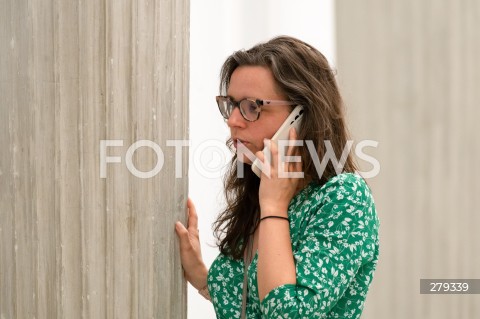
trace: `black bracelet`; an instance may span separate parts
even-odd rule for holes
[[[268,215],[270,216],[267,216],[260,218],[260,222],[265,219],[272,218],[282,219],[288,221],[290,220],[286,217],[273,215]]]

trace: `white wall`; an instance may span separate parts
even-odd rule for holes
[[[219,74],[220,68],[225,58],[234,51],[244,48],[249,48],[259,42],[265,41],[277,35],[290,35],[301,39],[313,45],[325,55],[334,66],[334,26],[333,1],[299,0],[300,1],[274,0],[259,1],[205,0],[204,1],[191,1],[190,84],[190,148],[189,195],[196,205],[199,216],[199,224],[204,262],[209,266],[218,254],[211,226],[223,203],[222,181],[221,172],[230,156],[225,144],[229,131],[218,111],[214,98],[218,94]],[[213,306],[199,295],[196,290],[189,286],[189,295],[188,318],[215,318]]]

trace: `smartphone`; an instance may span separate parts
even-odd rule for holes
[[[290,128],[294,127],[298,133],[300,127],[301,121],[303,117],[304,110],[303,106],[296,106],[271,139],[271,140],[275,141],[284,140],[289,140],[289,132]],[[258,158],[253,163],[251,167],[253,172],[259,177],[261,176],[261,164]],[[263,150],[264,154],[269,150],[266,146]]]

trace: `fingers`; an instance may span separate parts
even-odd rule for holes
[[[194,206],[193,202],[189,197],[187,201],[188,217],[188,228],[189,232],[191,230],[198,231],[198,217],[195,206]]]
[[[187,200],[187,228],[179,221],[175,223],[175,229],[178,236],[181,242],[181,245],[187,245],[190,243],[189,234],[190,234],[198,238],[199,237],[198,224],[198,216],[194,205],[192,200],[189,197]]]
[[[289,141],[292,141],[297,140],[297,134],[295,128],[291,127],[289,131]],[[287,156],[293,156],[295,153],[296,147],[292,145],[289,145],[287,152]]]
[[[268,143],[271,154],[271,166],[273,169],[275,176],[278,171],[279,157],[278,150],[278,146],[276,141],[268,140],[267,144]]]
[[[272,161],[272,155],[273,153],[271,149],[271,140],[267,139],[264,139],[264,149],[265,150],[256,152],[255,154],[257,158],[260,162],[260,167],[262,175],[263,176],[264,175],[270,178]]]
[[[180,241],[180,249],[183,250],[190,248],[190,243],[188,230],[185,227],[181,222],[176,222],[175,225],[175,229]]]
[[[289,171],[297,172],[301,172],[302,170],[302,162],[301,160],[299,161],[294,161],[289,163]],[[288,149],[287,154],[289,156],[300,156],[300,149],[298,146],[290,145]],[[291,128],[289,132],[289,140],[292,141],[296,141],[298,138],[297,132],[295,128]]]

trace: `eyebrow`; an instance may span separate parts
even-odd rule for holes
[[[257,98],[248,97],[244,97],[239,99],[235,99],[233,96],[229,95],[225,96],[231,99],[236,102],[246,99],[254,99],[254,100]]]

